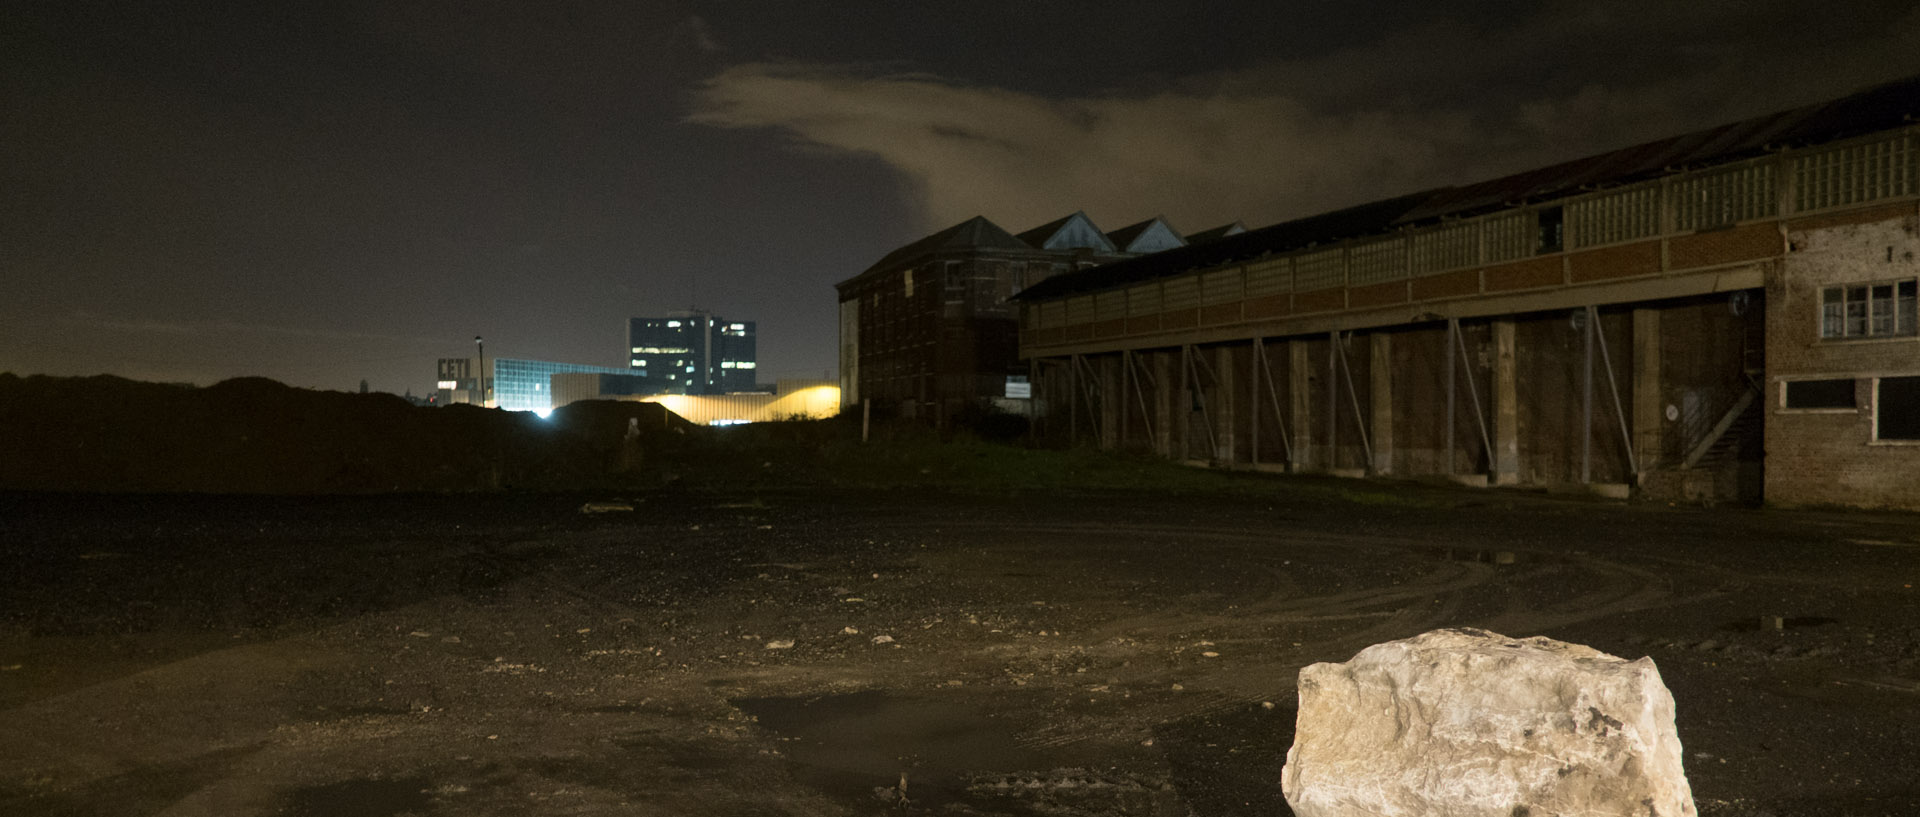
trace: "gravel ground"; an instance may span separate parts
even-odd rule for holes
[[[1920,519],[1909,515],[1674,509],[1415,486],[1343,500],[1337,482],[1275,479],[1272,498],[1169,497],[1116,492],[1017,497],[836,490],[313,498],[0,494],[0,815],[392,815],[621,814],[1287,815],[1278,780],[1293,728],[1294,679],[1300,667],[1437,627],[1468,626],[1582,642],[1624,657],[1652,656],[1675,695],[1692,788],[1706,817],[1920,814]]]

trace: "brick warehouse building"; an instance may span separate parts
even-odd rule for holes
[[[1021,355],[1031,363],[1045,418],[1041,433],[1219,466],[1448,478],[1471,483],[1577,486],[1607,494],[1920,509],[1920,334],[1915,305],[1920,272],[1919,81],[1917,76],[1840,99],[1476,184],[1422,192],[1052,278],[1021,293]]]
[[[1076,213],[1015,235],[978,216],[890,252],[859,275],[839,283],[842,394],[846,406],[870,400],[878,413],[940,424],[966,409],[1008,397],[1008,386],[1025,382],[1028,368],[1018,357],[1018,325],[1011,295],[1053,275],[1187,244],[1187,240],[1159,217],[1104,234],[1084,213]],[[1237,224],[1208,233],[1230,233]]]

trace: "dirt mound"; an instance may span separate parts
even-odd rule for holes
[[[115,377],[64,378],[0,374],[0,489],[121,492],[344,493],[583,488],[644,477],[641,454],[649,439],[689,427],[685,420],[654,404],[594,401],[567,406],[544,420],[532,414],[458,406],[425,409],[388,394],[357,394],[293,388],[264,378],[236,378],[205,388],[131,381]],[[629,424],[641,433],[629,442]]]

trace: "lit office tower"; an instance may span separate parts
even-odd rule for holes
[[[686,311],[659,318],[630,318],[628,331],[630,368],[645,377],[649,385],[666,393],[711,394],[754,391],[756,384],[755,322],[730,321],[704,311]]]

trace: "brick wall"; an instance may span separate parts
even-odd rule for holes
[[[1845,505],[1920,510],[1920,445],[1874,442],[1874,377],[1920,375],[1920,338],[1822,340],[1820,336],[1820,300],[1822,287],[1876,282],[1920,276],[1920,218],[1909,207],[1906,215],[1858,224],[1813,224],[1788,232],[1792,252],[1767,274],[1768,362],[1765,489],[1767,502],[1782,505]],[[1856,406],[1852,409],[1792,410],[1784,409],[1784,384],[1795,379],[1853,379]]]

